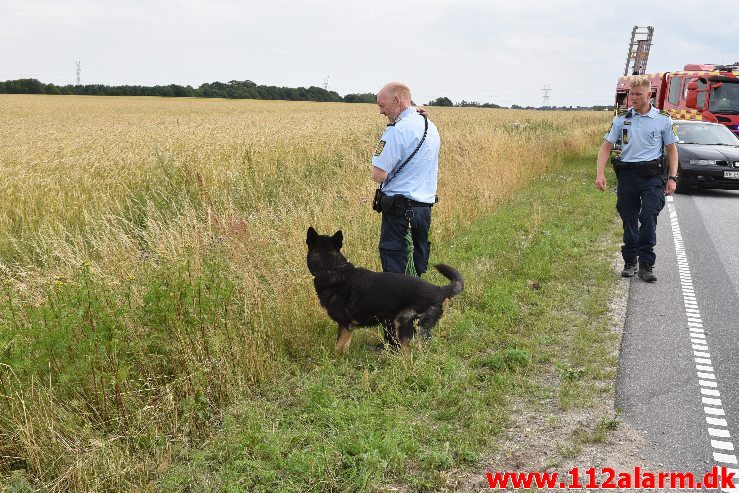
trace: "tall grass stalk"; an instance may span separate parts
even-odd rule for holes
[[[253,394],[257,399],[263,384],[288,373],[311,368],[313,354],[331,338],[304,264],[304,236],[309,224],[324,232],[344,230],[347,256],[357,264],[379,269],[376,247],[380,219],[369,208],[373,185],[369,179],[370,154],[385,125],[373,105],[179,99],[0,95],[0,271],[3,287],[0,309],[0,476],[23,468],[37,485],[51,491],[143,491],[170,454],[172,445],[205,438],[235,395]],[[541,174],[557,167],[564,155],[588,148],[603,131],[609,115],[596,113],[433,108],[430,115],[441,131],[440,202],[434,210],[433,243],[450,242],[455,231],[489,214],[503,200]]]

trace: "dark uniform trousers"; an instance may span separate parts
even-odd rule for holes
[[[404,214],[382,213],[381,233],[379,247],[380,255],[383,271],[388,272],[405,273],[408,256],[405,237],[408,229],[408,220]],[[413,259],[416,271],[419,276],[427,270],[430,251],[430,245],[428,238],[431,220],[431,207],[426,206],[422,207],[411,207],[410,209],[413,213],[411,220],[411,232],[413,240]]]
[[[405,238],[408,230],[408,220],[404,214],[383,213],[382,217],[379,249],[383,272],[405,273],[408,258]],[[428,237],[431,221],[431,206],[409,208],[413,213],[411,220],[411,232],[413,240],[413,260],[416,271],[419,276],[427,270],[430,253],[430,244]],[[391,321],[384,321],[384,341],[394,347],[398,344]]]
[[[638,260],[641,265],[654,266],[656,258],[655,254],[657,217],[665,204],[664,186],[661,175],[644,177],[638,168],[617,170],[617,210],[622,220],[624,233],[623,237],[622,256],[625,262],[632,262]]]

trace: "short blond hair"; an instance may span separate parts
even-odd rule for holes
[[[389,82],[385,87],[389,92],[390,96],[398,96],[401,100],[410,104],[411,100],[411,92],[408,86],[400,82]]]
[[[639,87],[644,88],[650,92],[651,92],[651,83],[649,79],[643,75],[633,76],[635,77],[630,78],[629,84],[631,89]]]

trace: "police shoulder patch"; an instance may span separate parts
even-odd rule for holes
[[[617,116],[623,116],[627,114],[629,110],[628,109],[624,109],[617,112]]]
[[[662,115],[667,116],[671,116],[669,112],[663,109],[664,110],[660,110],[659,114]]]
[[[378,143],[374,153],[374,156],[380,156],[380,155],[383,150],[386,143],[386,141],[382,140],[381,139]]]

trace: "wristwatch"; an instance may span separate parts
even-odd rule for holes
[[[672,180],[677,183],[678,179],[678,176],[669,175],[668,178],[668,180]]]

